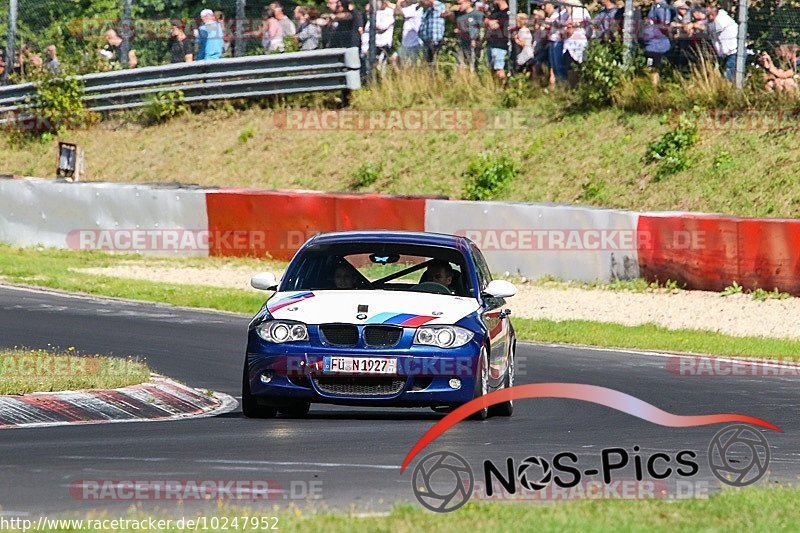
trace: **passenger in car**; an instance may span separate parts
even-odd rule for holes
[[[353,271],[353,267],[348,264],[342,263],[336,267],[334,274],[334,283],[336,289],[352,289],[356,288],[356,279],[355,274]]]

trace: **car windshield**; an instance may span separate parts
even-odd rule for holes
[[[290,265],[281,284],[280,291],[311,290],[389,290],[421,292],[472,297],[472,289],[464,255],[461,251],[451,248],[404,244],[356,243],[311,244]]]

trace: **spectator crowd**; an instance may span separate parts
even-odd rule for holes
[[[562,82],[571,86],[579,82],[579,65],[584,61],[589,42],[621,43],[624,38],[624,8],[614,0],[599,0],[588,8],[579,0],[543,0],[511,19],[507,0],[455,0],[455,4],[447,5],[438,0],[379,0],[375,20],[375,42],[379,69],[389,65],[400,66],[421,62],[435,64],[446,42],[460,68],[477,70],[483,61],[501,82],[511,72],[524,73],[534,79],[546,80],[552,85]],[[733,80],[736,71],[739,25],[726,10],[699,0],[658,0],[647,6],[636,0],[629,37],[644,57],[654,85],[659,82],[659,70],[665,62],[684,70],[694,63],[707,60],[716,61],[727,80]],[[369,53],[369,1],[363,11],[348,0],[327,0],[325,14],[314,6],[296,6],[290,17],[277,1],[264,8],[262,19],[241,34],[246,40],[256,40],[262,53],[279,53],[291,50],[312,50],[323,47],[358,47],[365,58]],[[183,20],[171,20],[169,58],[174,63],[217,59],[232,56],[236,33],[233,24],[227,23],[224,12],[205,9],[199,13],[200,23],[189,30]],[[755,62],[763,71],[765,88],[770,91],[793,91],[797,88],[798,46],[784,43],[772,50],[774,57],[766,51],[756,52]],[[105,45],[98,51],[110,68],[135,68],[139,62],[135,48],[125,47],[117,30],[109,29],[104,34]],[[27,45],[20,48],[11,67],[15,73],[36,69],[58,74],[61,69],[55,45],[46,47],[44,59]],[[0,72],[8,67],[0,56]]]

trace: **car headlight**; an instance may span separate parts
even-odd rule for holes
[[[442,348],[454,348],[462,346],[466,344],[473,338],[474,334],[467,329],[456,326],[424,326],[417,329],[414,339],[414,344],[435,346]]]
[[[259,336],[266,341],[274,343],[280,343],[301,341],[305,341],[309,339],[307,328],[305,324],[294,322],[275,320],[265,322],[256,327],[256,331]]]

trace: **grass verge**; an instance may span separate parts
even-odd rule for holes
[[[124,387],[145,382],[150,379],[150,371],[144,363],[128,359],[112,358],[100,356],[76,355],[71,348],[65,352],[23,349],[0,350],[0,395],[19,395],[34,392],[45,392],[87,389],[102,389]]]
[[[795,340],[732,336],[705,330],[679,329],[668,329],[652,324],[633,326],[582,320],[555,321],[542,319],[538,320],[522,318],[514,318],[514,325],[520,340],[525,340],[549,343],[578,344],[602,347],[651,350],[712,355],[775,359],[796,361],[800,359],[800,341]]]
[[[409,505],[397,506],[389,516],[354,519],[343,515],[330,514],[315,517],[311,520],[285,520],[286,531],[324,531],[333,533],[351,531],[400,532],[437,531],[507,531],[515,524],[524,531],[674,531],[676,527],[683,531],[741,530],[772,531],[783,529],[796,530],[800,525],[800,516],[796,512],[796,499],[800,494],[800,490],[784,488],[725,491],[706,500],[663,501],[659,500],[580,500],[558,505],[506,504],[469,504],[460,510],[446,515],[423,511],[418,507]]]
[[[557,505],[530,504],[472,503],[455,512],[447,514],[432,513],[410,504],[396,505],[388,515],[365,516],[324,511],[308,513],[301,511],[276,513],[277,529],[288,532],[302,532],[349,533],[355,531],[398,533],[469,531],[490,533],[509,530],[512,526],[521,531],[629,531],[633,532],[712,531],[791,531],[800,529],[800,517],[795,508],[800,493],[798,489],[777,487],[727,490],[706,499],[670,501],[658,500],[579,500]],[[251,518],[259,523],[268,513],[255,514],[252,510],[239,511],[222,506],[215,515],[204,517],[209,524],[214,517],[222,524],[238,520],[240,525]],[[74,524],[52,525],[50,531],[133,531],[134,526],[102,530],[98,524],[108,516],[102,513],[83,521],[81,529]],[[161,531],[169,532],[188,531],[191,527],[179,529],[174,519],[171,526]],[[130,513],[128,520],[147,520],[144,515]],[[269,525],[275,524],[275,518],[270,518]]]
[[[110,254],[99,252],[78,252],[47,249],[15,248],[0,244],[0,277],[9,282],[90,294],[249,314],[256,314],[268,294],[246,290],[126,279],[80,272],[75,270],[132,263],[142,267],[166,265],[173,268],[214,267],[230,266],[247,268],[255,272],[267,270],[280,271],[286,266],[282,263],[250,259],[207,258],[173,259],[148,258],[129,254]],[[556,321],[515,318],[514,323],[520,340],[690,353],[792,360],[800,360],[800,341],[759,337],[742,337],[701,330],[663,328],[652,324],[632,326],[581,320]],[[623,283],[615,289],[633,291],[678,289],[654,289],[643,282],[632,281]]]
[[[252,259],[230,259],[202,258],[168,259],[150,258],[132,254],[111,254],[99,252],[80,252],[35,248],[15,248],[0,244],[0,277],[9,282],[83,293],[146,301],[160,302],[178,306],[193,307],[254,314],[264,302],[264,295],[250,291],[206,286],[139,281],[80,272],[79,269],[112,267],[116,265],[133,263],[142,267],[167,265],[174,268],[240,266],[250,266],[254,272],[280,268],[280,264]]]

